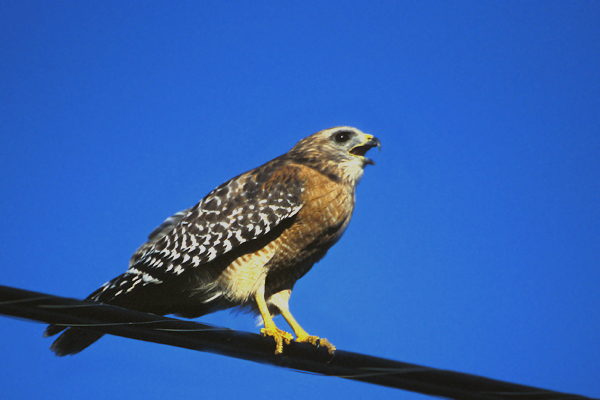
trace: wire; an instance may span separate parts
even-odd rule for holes
[[[460,400],[499,400],[503,399],[534,400],[573,400],[589,398],[500,381],[468,374],[432,368],[340,350],[331,355],[323,348],[318,348],[309,344],[293,342],[285,347],[284,354],[274,355],[274,340],[256,334],[134,311],[104,304],[43,294],[0,285],[0,314],[64,326],[75,326],[113,335],[200,351],[208,352],[311,373],[354,380],[436,396]]]

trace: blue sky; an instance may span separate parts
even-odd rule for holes
[[[288,151],[300,138],[335,125],[353,125],[380,138],[383,147],[358,187],[355,215],[343,239],[296,286],[291,301],[292,312],[307,331],[327,338],[341,349],[600,398],[600,314],[600,3],[592,1],[384,2],[154,2],[44,2],[8,1],[0,5],[0,130],[1,284],[80,299],[126,269],[129,256],[164,218],[194,204],[219,183]],[[114,398],[137,397],[330,399],[333,395],[349,399],[392,395],[404,399],[420,399],[424,396],[339,379],[314,376],[223,357],[108,336],[77,356],[58,359],[48,349],[52,341],[40,339],[44,325],[0,317],[3,397],[7,399],[38,398]],[[200,321],[258,333],[253,317],[223,312],[204,317]]]

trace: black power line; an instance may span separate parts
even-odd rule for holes
[[[325,349],[302,343],[292,343],[284,348],[284,354],[274,356],[274,341],[270,338],[264,338],[255,334],[139,312],[103,304],[60,297],[8,287],[0,285],[0,314],[60,325],[82,327],[104,333],[195,350],[209,352],[252,361],[325,375],[355,380],[431,395],[455,399],[493,400],[508,399],[514,400],[591,399],[583,396],[562,393],[490,379],[478,376],[445,370],[436,369],[397,361],[338,350],[331,356]]]

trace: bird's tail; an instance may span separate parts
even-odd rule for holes
[[[101,338],[105,334],[98,332],[77,328],[67,328],[54,342],[51,346],[50,349],[58,356],[74,355],[80,352]],[[57,334],[65,329],[64,327],[53,325],[49,325],[44,333],[43,337],[48,337]]]

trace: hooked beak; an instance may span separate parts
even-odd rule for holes
[[[379,140],[375,137],[371,135],[365,135],[366,141],[360,145],[356,146],[349,151],[350,154],[363,158],[365,164],[376,165],[374,161],[364,156],[371,148],[377,147],[381,152],[381,144]]]

